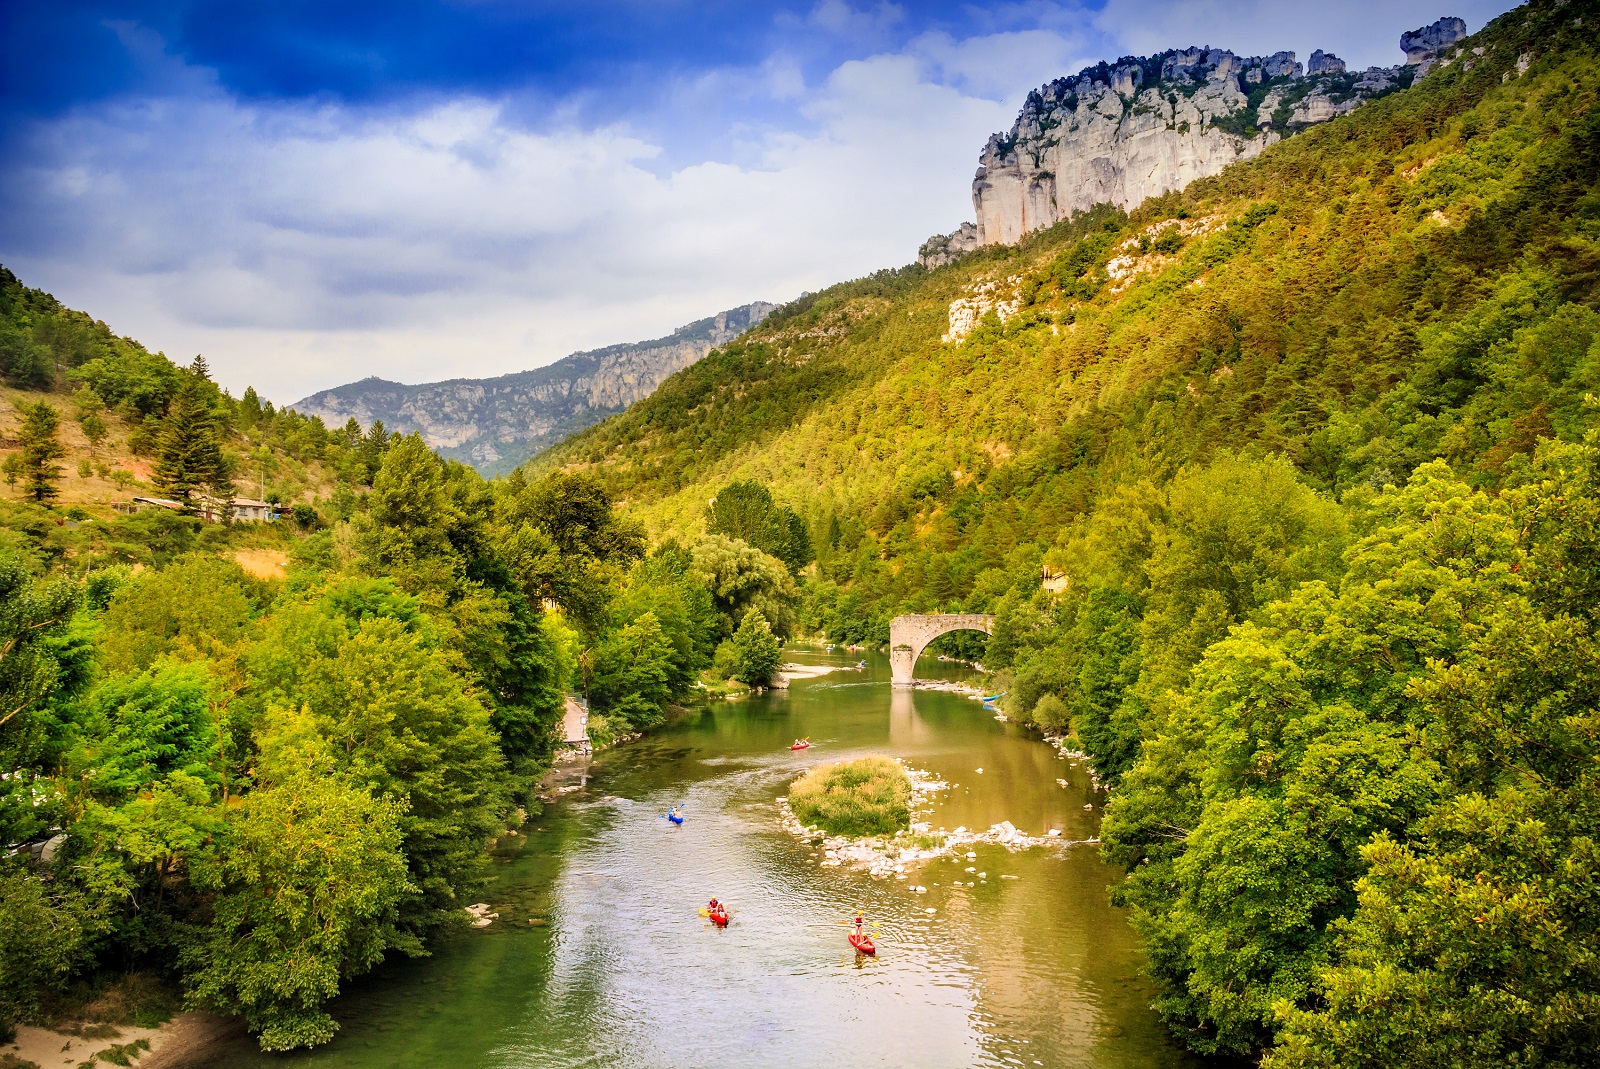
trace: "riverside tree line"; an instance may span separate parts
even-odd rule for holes
[[[1115,893],[1147,940],[1162,1016],[1193,1050],[1300,1066],[1580,1066],[1600,1048],[1594,613],[1595,430],[1600,418],[1600,4],[1553,0],[1508,11],[1415,85],[1126,213],[1107,206],[929,273],[915,266],[840,284],[792,303],[620,416],[557,446],[543,463],[599,470],[657,530],[687,529],[697,502],[734,477],[763,479],[803,518],[818,561],[801,606],[801,626],[840,641],[886,643],[890,618],[904,612],[995,612],[995,636],[946,636],[944,650],[983,660],[1013,717],[1076,740],[1112,785],[1103,831],[1105,855],[1127,869]],[[947,344],[950,303],[988,286],[1017,307]],[[1042,567],[1067,579],[1065,591],[1041,591]]]
[[[425,954],[429,937],[462,921],[494,839],[516,826],[553,754],[566,693],[588,696],[597,743],[659,723],[670,706],[733,677],[752,687],[770,683],[797,616],[795,574],[810,554],[796,518],[756,484],[733,485],[711,509],[702,538],[651,545],[593,477],[569,473],[486,482],[468,467],[439,459],[419,438],[352,426],[334,430],[246,395],[236,402],[211,381],[203,360],[179,367],[4,276],[3,371],[12,383],[55,395],[25,402],[20,433],[21,500],[0,503],[0,937],[0,1033],[48,1011],[64,990],[132,971],[169,978],[189,1004],[243,1015],[268,1050],[318,1044],[335,1032],[325,1001],[388,954]],[[61,411],[72,405],[92,451],[117,429],[151,460],[153,488],[187,507],[114,517],[56,505]],[[203,498],[226,500],[255,464],[322,491],[273,526],[203,523],[193,515]],[[255,579],[230,559],[241,546],[286,550],[287,579]]]

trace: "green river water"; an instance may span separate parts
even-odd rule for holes
[[[551,804],[500,850],[485,900],[500,914],[492,927],[440,939],[429,959],[392,961],[350,987],[332,1008],[342,1027],[332,1044],[308,1053],[268,1057],[241,1040],[208,1062],[220,1067],[543,1069],[547,1067],[918,1066],[1164,1067],[1189,1065],[1148,1006],[1152,990],[1139,976],[1139,946],[1123,915],[1108,904],[1107,887],[1119,877],[1090,845],[1020,851],[980,844],[977,860],[927,860],[899,881],[821,864],[819,851],[781,828],[775,799],[809,765],[873,753],[896,756],[951,783],[919,817],[938,827],[985,829],[1005,819],[1035,837],[1054,827],[1071,841],[1096,835],[1102,802],[1085,769],[1016,725],[998,722],[969,697],[941,691],[891,691],[886,659],[871,656],[866,672],[838,672],[752,699],[699,709],[592,761],[584,786]],[[878,923],[879,955],[858,959],[840,922],[858,907]],[[715,930],[696,911],[714,894],[734,909],[730,927]],[[846,664],[853,656],[797,649],[794,662]],[[660,815],[674,802],[687,803],[687,823],[673,828]],[[926,658],[918,676],[959,676]],[[809,734],[815,746],[791,753],[790,740]]]

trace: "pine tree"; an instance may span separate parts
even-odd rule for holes
[[[61,467],[54,462],[65,456],[65,451],[58,438],[59,416],[54,408],[42,401],[18,406],[23,422],[20,432],[21,446],[20,463],[26,491],[41,503],[56,496],[58,491],[54,484],[61,478]]]
[[[187,512],[197,511],[196,495],[203,493],[215,499],[221,509],[227,511],[235,494],[230,467],[221,451],[222,428],[214,406],[208,370],[203,357],[197,356],[180,383],[161,425],[152,477],[157,487],[173,500],[183,503]]]
[[[237,406],[239,424],[246,430],[252,430],[261,422],[263,411],[259,397],[253,386],[248,386]]]

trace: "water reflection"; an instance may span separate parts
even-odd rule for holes
[[[952,783],[927,817],[937,826],[984,828],[1005,819],[1034,836],[1056,827],[1066,839],[1088,838],[1097,828],[1098,810],[1087,776],[1015,725],[1002,724],[960,694],[891,690],[885,662],[875,658],[866,673],[843,672],[796,684],[789,692],[692,712],[656,734],[594,761],[588,788],[553,807],[530,826],[526,849],[509,851],[485,899],[502,917],[494,927],[447,941],[430,961],[392,964],[354,987],[334,1008],[344,1028],[336,1043],[309,1054],[268,1060],[239,1045],[210,1064],[243,1067],[295,1061],[333,1066],[573,1067],[786,1066],[1174,1066],[1184,1062],[1148,1008],[1149,990],[1136,976],[1139,953],[1125,920],[1107,904],[1108,870],[1092,846],[1013,853],[988,845],[966,857],[929,862],[906,880],[874,880],[848,869],[822,867],[816,848],[779,828],[775,800],[807,766],[872,752],[891,753]],[[847,945],[844,921],[858,907],[878,923],[879,957],[862,959]],[[719,931],[696,913],[712,894],[732,904],[734,922]],[[659,816],[681,801],[689,819],[677,828]],[[791,753],[788,742],[806,734],[816,745]],[[817,652],[808,660],[849,662]]]

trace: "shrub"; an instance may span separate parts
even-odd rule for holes
[[[1069,712],[1064,703],[1054,694],[1046,694],[1039,699],[1032,713],[1032,721],[1041,730],[1048,733],[1059,733],[1067,728],[1069,721]]]
[[[899,761],[884,757],[867,757],[852,761],[819,766],[794,782],[789,791],[789,808],[803,824],[819,826],[830,834],[856,836],[892,833],[909,828],[911,783]]]
[[[717,646],[713,660],[712,669],[717,679],[726,681],[735,678],[740,669],[740,661],[739,652],[732,640],[725,640]]]

